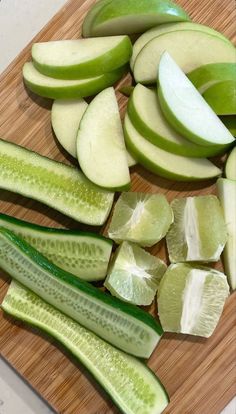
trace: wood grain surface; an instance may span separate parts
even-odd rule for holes
[[[169,414],[219,414],[235,394],[236,375],[235,366],[236,337],[235,324],[235,306],[236,294],[232,294],[228,299],[220,322],[213,336],[207,340],[183,335],[165,334],[148,363],[165,385],[171,398],[171,402],[165,412]],[[0,352],[31,385],[61,414],[114,414],[118,412],[102,391],[79,364],[59,345],[45,335],[22,324],[5,315],[0,310]],[[54,159],[69,163],[74,162],[62,149],[56,141],[51,129],[50,120],[50,110],[52,102],[29,93],[23,85],[21,71],[24,62],[30,59],[30,44],[0,77],[0,137],[19,144]],[[37,202],[0,190],[0,211],[42,225],[82,229],[85,227]],[[235,25],[236,18],[233,0],[179,0],[178,3],[184,7],[194,21],[206,24],[222,32],[232,40],[236,40]],[[163,179],[148,172],[138,166],[132,170],[132,191],[163,192],[169,200],[179,196],[215,193],[215,182],[181,184]],[[33,40],[44,41],[54,39],[63,39],[78,38],[81,33],[81,26],[85,13],[94,1],[71,0],[65,6]],[[6,292],[10,278],[0,270],[0,303]],[[166,259],[166,249],[163,242],[151,249],[152,253]],[[127,100],[117,92],[122,115],[125,108]],[[126,84],[130,80],[129,76],[121,83]],[[217,160],[218,165],[222,165],[222,160]],[[219,262],[215,267],[222,269]],[[106,228],[101,230],[106,233]]]

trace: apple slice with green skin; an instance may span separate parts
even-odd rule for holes
[[[221,170],[208,160],[204,158],[189,158],[177,155],[163,150],[147,141],[135,128],[129,118],[128,114],[126,114],[124,124],[125,139],[127,147],[130,151],[137,159],[139,164],[144,166],[148,170],[165,178],[177,181],[196,181],[207,180],[221,175]]]
[[[220,82],[225,81],[232,80],[236,81],[236,63],[216,63],[214,64],[210,64],[204,65],[187,74],[187,75],[190,80],[199,91],[202,95],[208,88]]]
[[[104,6],[113,0],[98,0],[89,10],[84,19],[82,27],[82,33],[83,37],[90,37],[92,24],[97,15],[103,7]]]
[[[236,115],[236,81],[229,80],[227,81],[223,81],[209,87],[203,94],[203,96],[206,101],[211,107],[217,115]]]
[[[77,158],[77,136],[80,122],[84,113],[88,106],[85,100],[81,99],[73,100],[66,100],[58,99],[60,100],[55,100],[52,106],[51,119],[52,127],[56,136],[58,140],[62,146],[69,154],[75,158]],[[137,162],[131,154],[127,152],[128,166],[131,167],[137,164]]]
[[[64,40],[47,42],[35,43],[32,48],[32,57],[34,65],[39,72],[47,76],[60,79],[83,79],[100,75],[114,70],[126,64],[130,59],[132,52],[132,45],[128,36],[112,36],[108,37],[104,37],[85,39]]]
[[[236,116],[234,115],[228,116],[222,116],[220,117],[222,121],[224,124],[234,137],[236,137]]]
[[[173,31],[175,32],[164,33],[148,42],[142,49],[135,60],[134,71],[134,76],[136,83],[150,84],[154,84],[156,80],[159,62],[164,51],[168,51],[185,73],[187,73],[203,65],[213,63],[225,63],[223,62],[235,63],[235,47],[229,42],[227,42],[216,36],[208,33],[194,30]]]
[[[229,155],[227,159],[226,165],[225,168],[225,174],[227,179],[234,180],[236,181],[236,148],[235,146]]]
[[[159,97],[162,110],[169,123],[182,135],[193,142],[200,145],[227,145],[233,142],[234,138],[225,126],[206,102],[198,91],[180,68],[172,58],[168,52],[163,52],[159,66]]]
[[[231,43],[224,35],[217,31],[207,26],[201,24],[190,22],[179,22],[175,23],[170,23],[162,24],[149,30],[139,37],[136,41],[133,46],[133,51],[132,56],[130,62],[130,66],[133,71],[134,67],[134,63],[139,53],[142,49],[149,41],[162,34],[165,33],[173,32],[181,30],[192,30],[205,32],[216,36],[227,42]]]
[[[97,94],[99,92],[105,88],[112,85],[122,77],[127,71],[127,66],[123,67],[96,77],[78,80],[64,80],[52,78],[44,75],[37,71],[32,62],[26,62],[23,67],[23,75],[24,81],[28,89],[40,96],[55,99],[68,99],[81,98]]]
[[[228,278],[229,283],[233,291],[236,289],[236,181],[221,178],[217,180],[217,190],[218,194],[223,210],[224,214],[225,222],[227,226],[228,236],[228,240],[226,244],[225,248],[223,252],[223,257],[225,272]]]
[[[91,23],[89,36],[105,36],[123,34],[128,34],[141,33],[150,28],[158,24],[169,22],[184,21],[190,20],[190,19],[186,12],[179,6],[173,3],[169,0],[119,0],[112,0],[103,5],[95,16]]]
[[[123,132],[119,111],[114,89],[112,88],[107,88],[95,97],[88,107],[80,123],[77,138],[77,154],[79,163],[82,170],[89,180],[104,188],[116,190],[120,191],[129,189],[130,185],[130,178]]]
[[[153,144],[167,151],[180,155],[191,157],[207,157],[216,155],[223,152],[222,151],[222,146],[208,146],[198,145],[186,139],[176,132],[167,121],[164,116],[161,109],[156,91],[148,88],[138,83],[135,88],[129,101],[128,108],[128,113],[131,121],[137,130],[147,139]],[[226,146],[223,151],[226,151],[228,147]]]
[[[77,158],[77,152],[76,143],[78,130],[81,119],[88,105],[84,99],[80,99],[78,100],[55,100],[52,106],[51,117],[51,121],[52,127],[57,138],[60,143],[65,150],[73,157]]]

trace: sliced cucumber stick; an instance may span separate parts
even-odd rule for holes
[[[0,140],[0,188],[18,193],[25,196],[39,201],[78,221],[92,225],[102,225],[106,220],[112,206],[113,200],[113,194],[99,188],[93,184],[77,169],[49,159],[26,149],[22,147],[6,141]]]
[[[26,222],[0,213],[0,226],[8,229],[23,239],[45,256],[45,257],[56,265],[82,279],[89,281],[103,280],[105,278],[112,248],[112,241],[103,237],[96,233],[90,233],[44,227]]]
[[[98,381],[122,412],[126,414],[162,414],[169,401],[168,396],[164,388],[158,379],[149,368],[144,365],[141,361],[120,351],[113,347],[48,304],[16,282],[12,282],[5,298],[2,304],[2,309],[7,313],[14,317],[39,328],[49,334],[60,342],[90,371],[94,378]]]
[[[117,102],[115,92],[113,88],[107,88],[94,98],[88,107],[80,123],[77,139],[77,154],[79,163],[82,170],[89,180],[102,187],[112,190],[127,190],[130,185],[130,178],[126,151],[122,126]]]
[[[134,306],[125,303],[108,295],[86,282],[61,269],[54,265],[32,247],[7,229],[0,228],[0,267],[7,272],[14,278],[53,306],[72,318],[104,339],[121,349],[136,356],[147,358],[150,356],[157,344],[162,334],[162,329],[155,319],[148,313]]]

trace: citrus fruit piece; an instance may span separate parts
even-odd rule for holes
[[[167,235],[167,244],[170,261],[174,263],[189,261],[210,262],[218,261],[227,240],[227,232],[222,209],[219,201],[217,197],[213,195],[201,196],[175,199],[171,204],[174,214],[174,221]]]
[[[162,326],[165,331],[196,335],[204,337],[209,337],[213,332],[217,324],[222,313],[225,301],[229,294],[229,288],[226,276],[222,273],[210,268],[200,266],[194,267],[185,263],[172,264],[167,270],[161,281],[158,292],[158,312]]]
[[[166,266],[163,261],[147,252],[140,247],[132,243],[124,242],[118,248],[114,257],[104,284],[106,288],[110,291],[112,295],[117,297],[127,302],[139,305],[151,305],[159,285],[161,279],[166,270]]]
[[[127,192],[121,195],[116,204],[111,222],[108,231],[109,237],[118,243],[125,240],[136,243],[142,246],[152,246],[164,237],[168,230],[170,225],[173,221],[173,213],[167,200],[163,194],[155,194]]]

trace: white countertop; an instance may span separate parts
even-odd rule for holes
[[[0,0],[0,74],[7,66],[50,19],[66,2],[65,0]],[[15,372],[0,356],[0,414],[53,414],[54,412],[50,408]],[[229,405],[221,414],[236,414],[236,398]],[[211,414],[209,413],[198,413],[201,414]]]

